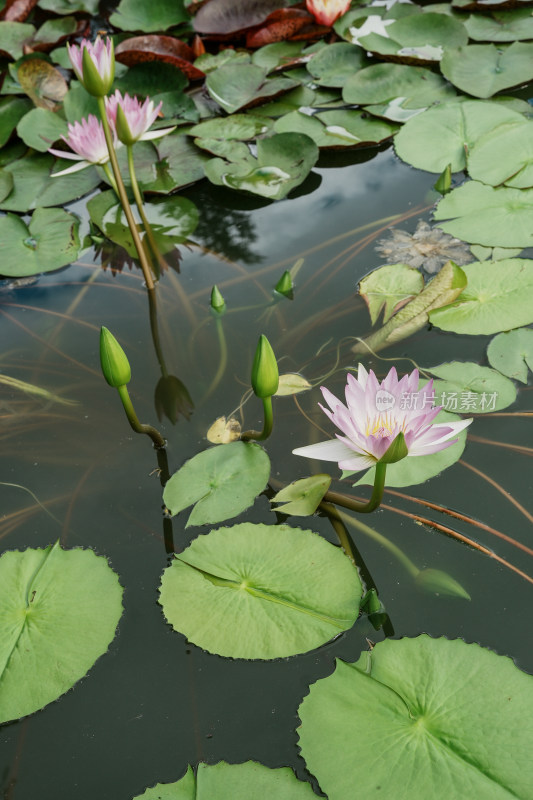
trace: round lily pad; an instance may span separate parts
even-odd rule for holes
[[[404,264],[392,264],[378,268],[362,279],[359,285],[359,292],[367,304],[372,324],[374,326],[383,308],[383,323],[387,322],[393,315],[397,311],[411,299],[420,293],[424,287],[424,280],[420,270]]]
[[[533,122],[524,119],[512,123],[508,123],[497,127],[477,140],[468,155],[468,172],[473,179],[494,186],[498,186],[504,183],[508,186],[521,189],[533,187]]]
[[[164,31],[173,26],[191,19],[184,7],[183,0],[150,0],[150,4],[142,0],[121,0],[116,10],[110,17],[110,23],[121,30],[130,31],[142,31],[146,33]]]
[[[10,214],[0,217],[0,275],[17,277],[28,276],[57,269],[72,262],[78,255],[80,244],[78,235],[79,221],[77,217],[58,208],[37,208],[34,213],[28,226],[18,215]]]
[[[444,330],[473,335],[485,335],[513,329],[533,323],[533,261],[526,259],[510,259],[490,262],[476,262],[462,267],[467,277],[467,285],[456,302],[448,306],[430,312],[430,323]]]
[[[433,385],[435,393],[435,403],[451,411],[459,411],[464,414],[475,413],[483,413],[506,408],[516,400],[516,389],[513,382],[496,370],[470,362],[462,362],[454,361],[425,370],[440,379],[435,381]]]
[[[528,377],[528,368],[533,371],[533,329],[520,328],[509,332],[499,333],[490,343],[487,350],[487,356],[490,364],[501,373],[516,380],[527,383]]]
[[[298,712],[302,724],[298,730],[303,758],[330,800],[344,800],[354,796],[354,786],[361,797],[376,798],[449,800],[453,798],[523,798],[530,798],[533,781],[533,678],[519,670],[511,660],[474,644],[422,635],[414,639],[385,640],[366,653],[354,665],[337,660],[336,670],[332,675],[312,685]]]
[[[163,574],[160,590],[160,601],[167,621],[192,642],[208,651],[232,658],[269,659],[289,656],[314,649],[352,626],[357,618],[362,589],[356,569],[340,548],[335,547],[314,532],[284,525],[272,526],[261,524],[245,523],[228,528],[222,528],[199,537],[173,561]]]
[[[67,124],[57,113],[45,108],[34,108],[26,114],[19,122],[17,126],[17,132],[20,137],[25,143],[29,147],[41,152],[46,152],[53,142],[59,139],[62,135],[66,135],[68,131]]]
[[[62,695],[87,673],[94,663],[107,649],[114,636],[122,611],[122,590],[117,577],[105,558],[96,556],[93,551],[80,549],[64,550],[57,543],[44,549],[5,552],[0,559],[0,713],[0,723],[31,714]]]
[[[320,50],[312,57],[307,66],[307,70],[313,77],[318,85],[330,87],[342,87],[350,77],[356,73],[367,61],[365,51],[356,45],[343,42],[326,46]]]
[[[309,784],[298,780],[292,770],[287,767],[270,769],[256,762],[249,761],[241,764],[229,764],[225,762],[210,765],[200,762],[195,773],[190,765],[185,775],[175,783],[167,784],[158,784],[132,800],[198,800],[198,798],[210,798],[218,800],[239,800],[252,797],[256,800],[270,800],[275,797],[284,800],[312,800],[317,797]]]
[[[385,56],[394,56],[411,60],[417,59],[423,62],[439,61],[442,56],[443,48],[456,48],[467,43],[468,35],[462,23],[445,14],[426,12],[406,16],[386,26],[385,36],[374,33],[361,37],[359,43],[362,47],[372,52]]]
[[[295,132],[302,133],[310,137],[321,148],[360,147],[378,143],[392,136],[396,132],[396,127],[384,121],[373,119],[368,119],[361,111],[350,109],[327,111],[311,116],[295,110],[275,121],[274,128],[277,132]]]
[[[213,524],[235,516],[243,511],[253,503],[257,495],[265,489],[270,473],[270,461],[265,450],[255,443],[238,441],[201,452],[188,461],[170,478],[165,487],[163,495],[163,501],[173,516],[194,503],[194,507],[189,517],[187,525]]]
[[[369,106],[390,101],[401,97],[407,107],[419,109],[430,105],[438,100],[446,99],[450,92],[450,87],[442,77],[425,68],[391,63],[383,63],[370,66],[360,70],[351,75],[345,82],[343,90],[343,99],[348,103]]]
[[[461,90],[476,97],[487,98],[498,92],[533,79],[533,44],[518,42],[512,44],[496,46],[494,44],[468,45],[446,50],[440,64],[441,71],[446,78]]]
[[[509,11],[494,11],[489,15],[476,13],[470,15],[464,24],[471,39],[476,41],[509,42],[520,40],[533,39],[533,17],[529,8],[515,9]]]

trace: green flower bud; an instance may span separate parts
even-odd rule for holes
[[[286,296],[291,296],[293,289],[293,285],[292,278],[290,273],[287,269],[281,277],[277,283],[275,287],[275,291]]]
[[[265,398],[270,397],[276,393],[279,385],[279,372],[275,356],[271,346],[267,338],[261,334],[257,347],[252,367],[251,382],[254,393],[261,398]]]
[[[450,191],[451,185],[451,178],[452,174],[451,167],[451,162],[445,168],[439,177],[434,185],[435,190],[441,194],[444,195]]]
[[[98,97],[105,97],[109,92],[112,86],[114,78],[114,58],[113,43],[110,39],[110,59],[102,57],[100,61],[101,70],[100,71],[87,47],[83,48],[82,57],[82,65],[83,85],[87,92],[93,96]]]
[[[113,387],[117,388],[128,384],[131,379],[131,370],[129,362],[124,351],[114,336],[106,327],[102,326],[100,336],[100,359],[102,372],[108,384]]]
[[[128,146],[132,146],[137,141],[134,137],[129,126],[126,116],[119,102],[117,103],[116,114],[116,130],[118,139],[124,144]]]
[[[214,285],[212,289],[211,294],[210,304],[212,309],[220,314],[225,311],[226,305],[224,298],[219,289],[217,285]]]
[[[400,432],[395,438],[387,450],[378,462],[382,464],[391,464],[400,461],[408,455],[408,450],[403,432]]]

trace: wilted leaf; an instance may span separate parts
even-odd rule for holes
[[[66,81],[58,70],[45,60],[33,58],[23,62],[18,69],[17,74],[21,87],[37,107],[56,110],[59,106],[68,90]]]
[[[208,430],[206,437],[208,441],[214,444],[227,444],[240,439],[241,431],[241,425],[239,421],[233,417],[227,419],[224,415],[215,420]]]
[[[115,53],[117,61],[131,67],[135,65],[147,62],[162,62],[170,64],[179,69],[191,80],[198,80],[204,77],[204,73],[193,65],[195,58],[193,50],[187,45],[175,37],[159,35],[145,35],[126,39],[117,46]],[[177,88],[182,87],[160,86],[158,90]]]
[[[207,34],[227,34],[246,29],[253,26],[261,24],[272,12],[285,6],[285,0],[249,0],[237,3],[233,0],[212,0],[202,6],[195,16],[193,22],[194,27],[197,32]]]
[[[297,394],[301,392],[306,391],[312,388],[311,384],[302,376],[297,373],[287,373],[279,376],[279,384],[275,396],[287,396]]]
[[[30,14],[33,9],[39,0],[8,0],[0,13],[0,20],[12,22],[24,22]]]

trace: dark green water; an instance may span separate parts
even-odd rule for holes
[[[50,518],[23,490],[0,484],[0,551],[44,546],[60,538],[64,547],[86,546],[107,557],[124,585],[124,613],[110,650],[70,692],[30,718],[0,727],[0,796],[5,800],[129,800],[154,783],[176,781],[189,763],[256,760],[271,766],[292,765],[302,779],[308,777],[297,750],[297,708],[312,682],[333,672],[335,657],[354,661],[368,642],[382,639],[364,617],[354,628],[316,652],[272,662],[236,661],[206,654],[168,627],[157,603],[159,579],[167,564],[156,457],[148,438],[132,435],[115,394],[105,383],[99,371],[98,330],[104,323],[124,345],[133,367],[131,391],[140,419],[155,423],[154,394],[160,373],[151,338],[147,303],[139,272],[104,273],[88,254],[83,262],[0,297],[1,373],[45,388],[77,403],[61,406],[0,385],[1,482],[27,486],[57,519]],[[336,154],[326,157],[295,198],[271,205],[201,186],[189,191],[203,218],[194,240],[204,247],[181,247],[181,274],[165,273],[158,288],[158,321],[167,371],[183,380],[196,406],[190,420],[163,424],[171,472],[208,445],[204,435],[216,417],[234,411],[249,383],[250,367],[258,335],[264,332],[273,345],[283,372],[300,370],[314,385],[334,369],[340,341],[338,370],[323,382],[340,397],[346,377],[341,368],[352,364],[348,339],[369,330],[368,312],[356,294],[357,281],[381,262],[372,243],[358,253],[357,242],[380,226],[349,233],[374,221],[428,206],[437,196],[430,192],[434,177],[405,167],[387,150],[370,160],[351,164]],[[475,539],[529,573],[529,556],[475,526],[389,494],[381,510],[365,521],[402,548],[417,566],[446,570],[472,594],[471,602],[422,594],[403,567],[381,545],[354,533],[355,543],[388,611],[395,638],[426,633],[474,641],[513,658],[522,669],[533,672],[528,613],[532,584],[490,558],[390,508],[427,517]],[[531,525],[522,512],[489,483],[459,463],[427,483],[400,491],[457,510],[527,544]],[[425,367],[447,360],[484,361],[488,337],[463,337],[426,330],[380,354],[395,361],[365,360],[382,378],[393,362],[401,373],[412,370],[410,359]],[[311,462],[291,455],[292,448],[308,443],[311,429],[291,397],[275,401],[275,430],[266,447],[273,463],[273,476],[284,483],[311,473]],[[488,475],[527,507],[532,488],[530,454],[470,440],[462,459]],[[533,442],[527,417],[476,417],[470,431],[476,437],[532,448]],[[209,306],[210,289],[217,282],[229,306],[223,322],[228,354],[224,377],[207,398],[220,361],[220,344]],[[302,256],[305,260],[296,280],[295,297],[267,308],[275,281]],[[261,496],[251,510],[229,523],[246,520],[275,524],[266,496]],[[182,550],[202,529],[185,529],[185,513],[172,521],[175,550]],[[298,397],[303,410],[329,431],[332,427],[317,408],[319,389]],[[289,520],[290,524],[309,527],[335,542],[328,520],[317,518]],[[253,397],[244,407],[246,428],[259,426],[261,406]],[[531,387],[523,389],[510,411],[532,410]],[[397,227],[412,231],[428,211],[416,213]]]

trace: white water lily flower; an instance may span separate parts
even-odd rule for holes
[[[74,152],[70,152],[49,148],[48,152],[60,158],[73,160],[79,162],[73,166],[59,172],[53,173],[51,177],[57,177],[82,170],[92,165],[105,165],[109,160],[109,155],[106,143],[102,124],[94,115],[90,114],[87,119],[83,118],[80,122],[68,123],[68,136],[60,136],[63,140]],[[115,139],[115,147],[117,147],[116,135],[112,126],[112,132]]]

